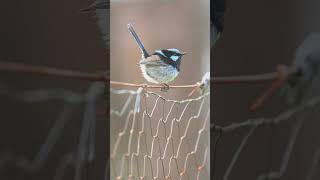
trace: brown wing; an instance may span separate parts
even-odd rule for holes
[[[155,65],[164,65],[164,64],[161,60],[159,55],[153,54],[155,55],[152,55],[148,57],[141,60],[140,61],[138,64],[142,64]]]

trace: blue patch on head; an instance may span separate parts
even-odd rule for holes
[[[173,60],[173,61],[177,61],[178,60],[180,56],[176,55],[174,55],[169,58]]]
[[[167,50],[175,52],[181,54],[181,53],[178,49],[172,48],[171,49],[167,49]]]
[[[166,55],[160,50],[155,50],[155,52],[159,53],[161,55],[166,57]]]

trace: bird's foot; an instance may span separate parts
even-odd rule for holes
[[[165,83],[164,83],[162,88],[161,86],[161,91],[166,92],[170,89],[169,85]]]

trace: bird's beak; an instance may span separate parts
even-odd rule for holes
[[[186,55],[188,53],[186,52],[182,52],[181,55]]]

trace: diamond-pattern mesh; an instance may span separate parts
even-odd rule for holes
[[[167,99],[163,96],[151,91],[146,91],[141,88],[136,91],[124,90],[111,90],[111,109],[110,113],[111,129],[111,144],[110,148],[111,156],[111,177],[118,179],[209,179],[208,165],[209,153],[209,128],[210,118],[209,93],[205,94],[193,99],[188,99],[180,101]],[[113,104],[119,104],[119,96],[126,96],[118,109]]]

